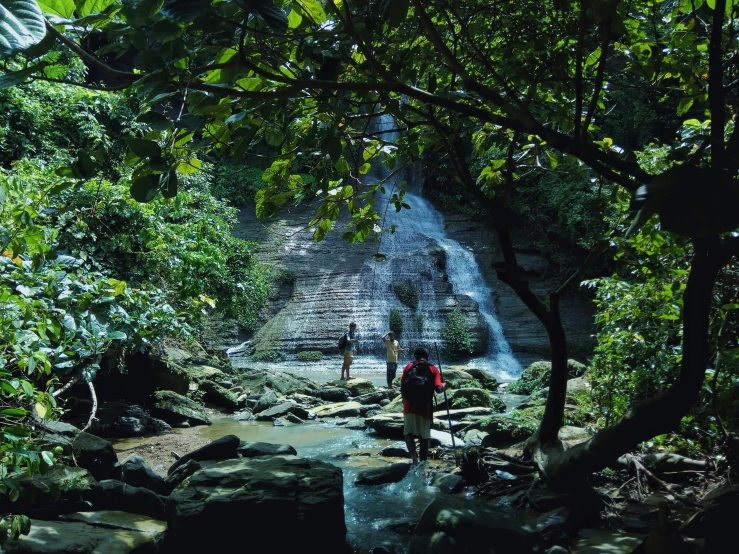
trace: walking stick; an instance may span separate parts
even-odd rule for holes
[[[448,416],[449,426],[449,431],[451,436],[453,448],[455,452],[455,459],[456,457],[456,448],[455,439],[452,427],[452,422],[446,392],[446,388],[444,388],[443,392],[445,403],[446,408]],[[438,367],[440,375],[442,382],[444,382],[439,353],[437,344],[438,343],[434,342],[435,351],[436,351]]]

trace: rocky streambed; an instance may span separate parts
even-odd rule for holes
[[[569,509],[563,496],[537,498],[544,513],[520,511],[514,508],[533,481],[532,469],[511,460],[521,451],[518,445],[537,427],[534,412],[546,396],[547,363],[531,366],[510,393],[489,374],[474,368],[447,368],[448,394],[438,397],[429,463],[412,468],[402,437],[402,405],[397,390],[381,389],[365,378],[319,383],[297,373],[234,369],[227,362],[170,349],[145,362],[146,379],[140,380],[133,399],[128,388],[117,389],[102,379],[100,410],[91,430],[107,437],[110,441],[65,423],[39,422],[46,431],[41,441],[62,448],[72,466],[59,466],[44,475],[21,476],[19,501],[5,510],[26,513],[34,519],[30,534],[5,544],[2,552],[164,552],[228,551],[248,545],[258,551],[393,552],[487,552],[492,546],[501,552],[544,552],[563,544],[570,545]],[[592,544],[638,544],[644,536],[613,537],[591,532],[592,540],[580,537],[578,552],[603,552]],[[567,408],[572,410],[589,387],[583,367],[572,365]],[[591,433],[583,427],[565,426],[560,437],[572,444],[587,439]],[[491,470],[506,490],[492,498],[488,479]]]

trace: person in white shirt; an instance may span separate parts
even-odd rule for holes
[[[393,387],[392,383],[396,375],[398,363],[398,353],[406,350],[401,348],[398,342],[395,338],[395,334],[391,331],[382,336],[382,340],[386,347],[387,353],[386,362],[387,360],[387,383],[388,389],[392,389]]]

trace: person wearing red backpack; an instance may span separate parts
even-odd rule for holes
[[[404,438],[413,463],[417,464],[420,460],[416,450],[415,439],[419,438],[419,451],[421,462],[427,460],[428,456],[430,433],[433,416],[433,398],[434,392],[443,392],[445,385],[441,379],[441,375],[438,368],[428,362],[429,353],[425,348],[419,348],[414,351],[415,361],[405,366],[401,379],[401,394],[403,398],[404,428]]]

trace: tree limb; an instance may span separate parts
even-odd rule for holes
[[[722,80],[723,73],[722,62],[722,54],[723,24],[726,5],[726,0],[716,0],[713,15],[709,51],[709,103],[711,115],[711,145],[712,167],[717,168],[724,168],[724,137],[725,115],[725,93]]]
[[[86,425],[83,427],[82,432],[87,431],[91,426],[94,420],[96,420],[96,414],[98,407],[98,401],[93,382],[89,381],[87,382],[91,397],[92,401],[92,407],[90,416]]]

